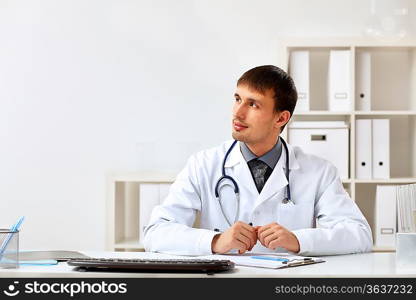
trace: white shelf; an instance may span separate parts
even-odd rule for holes
[[[381,184],[409,184],[416,183],[416,178],[391,178],[389,179],[355,179],[354,182],[357,183],[362,183]]]
[[[416,111],[411,110],[409,111],[403,110],[405,111],[397,111],[393,110],[385,111],[363,111],[343,112],[339,112],[316,110],[317,111],[312,110],[311,111],[307,111],[295,112],[295,116],[348,116],[352,115],[365,116],[416,116]]]
[[[373,250],[371,251],[376,252],[394,252],[397,250],[393,247],[373,247]]]
[[[294,116],[347,116],[351,115],[351,112],[343,112],[321,111],[315,110],[317,111],[312,110],[311,111],[307,111],[295,112]]]
[[[375,116],[379,115],[386,116],[402,116],[400,115],[408,116],[412,116],[416,115],[416,111],[396,111],[392,110],[386,111],[376,111],[372,110],[374,111],[355,111],[354,114],[357,115],[361,115],[370,116],[375,115]]]
[[[392,39],[384,38],[383,40],[371,39],[364,37],[341,37],[318,38],[302,37],[284,39],[286,38],[280,40],[281,45],[288,48],[333,48],[358,47],[381,48],[394,48],[401,47],[405,48],[414,47],[416,44],[416,39],[409,38],[397,40],[398,39]]]

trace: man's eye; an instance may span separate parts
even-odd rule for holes
[[[241,100],[237,98],[236,99],[235,97],[235,101],[238,102]]]
[[[251,105],[249,106],[256,107],[257,109],[258,106],[253,102],[249,104]]]

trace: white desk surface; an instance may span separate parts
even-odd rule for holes
[[[16,278],[21,277],[35,277],[39,278],[50,277],[63,277],[102,278],[109,277],[114,278],[122,277],[163,278],[182,277],[211,278],[226,277],[230,278],[279,277],[295,277],[311,278],[315,277],[322,278],[357,277],[365,278],[366,277],[375,278],[390,277],[409,277],[416,278],[416,269],[404,270],[400,270],[396,268],[395,252],[391,253],[371,253],[348,255],[322,257],[326,262],[322,263],[297,267],[282,269],[272,269],[236,266],[234,270],[223,273],[217,273],[214,275],[209,275],[202,273],[135,273],[95,272],[84,272],[74,271],[72,266],[68,266],[66,262],[61,262],[57,265],[47,266],[21,266],[17,269],[0,269],[0,277]],[[81,252],[91,257],[126,258],[142,258],[149,254],[142,252],[109,252],[83,251]],[[166,255],[167,259],[172,257]]]

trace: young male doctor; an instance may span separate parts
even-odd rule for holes
[[[326,160],[303,152],[300,148],[287,145],[279,135],[293,114],[297,99],[297,93],[292,79],[282,70],[275,66],[267,65],[254,68],[244,73],[237,83],[232,118],[232,141],[228,141],[215,148],[200,152],[192,156],[171,187],[168,195],[162,204],[154,208],[149,224],[145,229],[144,247],[148,251],[190,255],[203,255],[215,253],[225,253],[236,248],[241,255],[247,251],[260,252],[289,252],[304,255],[321,255],[342,254],[372,251],[372,236],[370,227],[362,213],[344,190],[336,168]],[[200,228],[192,228],[198,213],[200,217]]]

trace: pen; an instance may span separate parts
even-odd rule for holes
[[[251,256],[251,258],[255,259],[268,260],[272,261],[287,262],[289,261],[289,259],[283,258],[274,257],[260,256]]]
[[[14,233],[18,231],[24,219],[24,215],[17,220],[17,222],[11,227],[10,231],[5,239],[2,244],[0,248],[0,260],[4,252]]]

